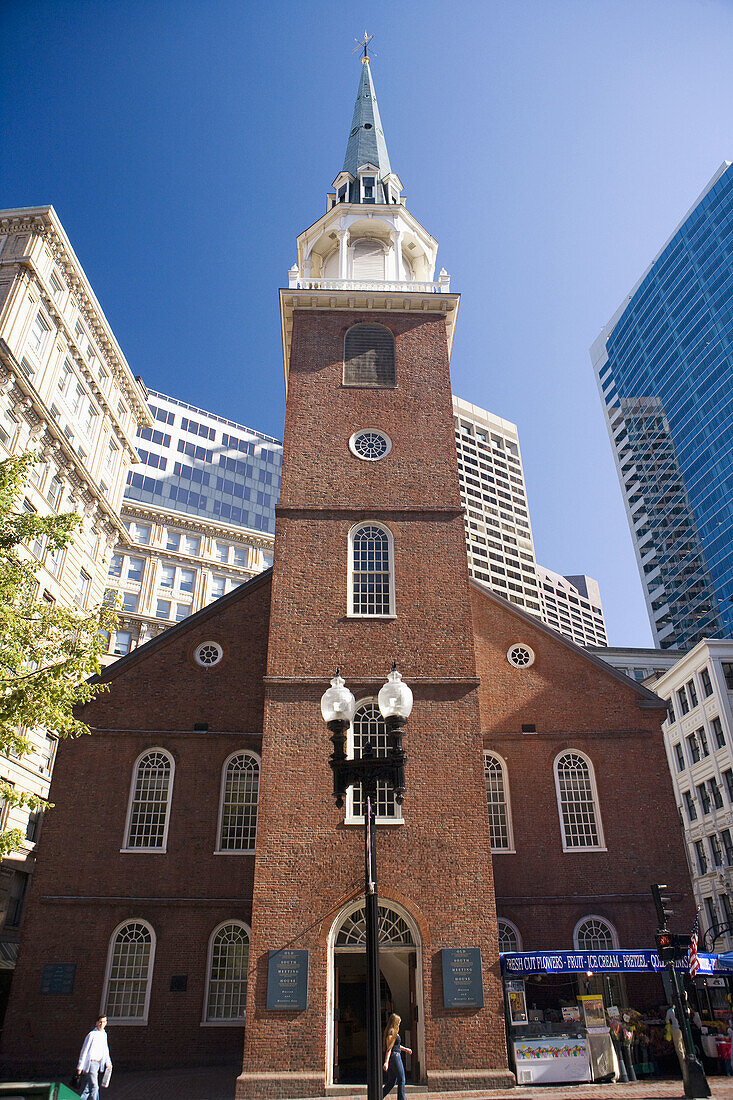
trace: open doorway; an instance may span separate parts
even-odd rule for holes
[[[332,1025],[329,1036],[331,1055],[332,1082],[354,1084],[366,1082],[366,969],[364,901],[350,905],[337,920],[333,928],[331,953],[332,997]],[[419,938],[413,922],[393,903],[379,903],[381,1022],[383,1027],[392,1011],[401,1017],[401,1036],[405,1045],[412,1048],[413,1054],[404,1057],[407,1081],[418,1084],[422,1079],[422,983],[420,979]]]

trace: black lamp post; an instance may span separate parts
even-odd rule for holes
[[[405,789],[405,769],[406,755],[402,747],[402,731],[411,712],[413,695],[394,665],[378,696],[378,706],[387,726],[388,746],[386,757],[378,757],[371,739],[363,746],[360,759],[347,759],[345,751],[346,733],[353,718],[356,704],[353,694],[346,688],[338,670],[321,700],[322,715],[332,734],[333,752],[329,761],[333,774],[333,792],[337,806],[342,807],[348,787],[361,784],[364,803],[365,843],[365,897],[367,992],[367,1100],[382,1100],[382,1054],[380,1004],[380,984],[376,850],[376,818],[377,784],[382,781],[393,787],[396,800],[401,805]]]

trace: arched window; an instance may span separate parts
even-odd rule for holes
[[[492,752],[484,752],[485,783],[489,820],[491,847],[493,852],[514,851],[509,799],[509,794],[506,767],[502,759]]]
[[[521,951],[521,937],[517,928],[512,922],[505,918],[498,918],[498,944],[500,952],[516,952]]]
[[[604,844],[594,776],[592,766],[588,758],[576,749],[562,753],[555,760],[555,778],[563,845],[564,850],[586,850],[603,848]]]
[[[385,281],[385,249],[380,241],[368,239],[359,239],[354,243],[352,255],[352,278],[356,281]]]
[[[101,1012],[116,1024],[145,1024],[147,1020],[155,947],[155,936],[151,926],[146,920],[135,919],[124,922],[116,928],[110,940],[105,984]]]
[[[393,946],[397,947],[413,946],[415,941],[408,922],[390,904],[379,901],[378,906],[378,938],[380,947]],[[338,929],[335,940],[335,947],[351,947],[366,945],[366,910],[362,901],[344,917]]]
[[[394,615],[395,611],[393,552],[393,539],[389,529],[377,523],[366,523],[353,528],[349,537],[349,573],[348,614],[352,616],[365,617]]]
[[[223,768],[217,852],[253,852],[255,848],[257,821],[259,778],[259,759],[253,752],[241,751],[229,757]]]
[[[359,759],[366,745],[370,740],[379,758],[387,755],[388,739],[386,723],[382,717],[376,700],[363,700],[357,706],[347,740],[347,751],[350,758]],[[401,807],[396,803],[392,787],[380,781],[377,785],[376,813],[377,821],[401,820]],[[361,784],[357,784],[348,790],[346,818],[349,822],[363,821],[365,806]]]
[[[383,325],[366,323],[352,326],[345,334],[343,382],[346,386],[387,387],[394,386],[396,381],[395,366],[395,345],[393,333]]]
[[[250,932],[246,925],[239,921],[227,921],[217,927],[210,937],[205,1002],[204,1019],[206,1023],[242,1023],[245,1015],[249,954]]]
[[[581,919],[577,924],[574,931],[573,940],[575,949],[581,951],[595,951],[612,950],[618,947],[618,941],[616,932],[612,925],[602,917],[594,915],[589,915]]]
[[[129,803],[124,850],[147,851],[165,851],[167,838],[173,777],[173,760],[169,753],[160,748],[148,749],[138,758],[134,770]]]

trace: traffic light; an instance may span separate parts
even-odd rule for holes
[[[676,934],[663,929],[658,931],[655,937],[659,956],[662,962],[672,962],[679,959],[687,959],[691,940],[690,935]]]
[[[668,888],[665,884],[656,884],[651,886],[651,890],[656,908],[659,927],[662,929],[667,929],[667,918],[673,915],[673,912],[670,894],[667,892]]]

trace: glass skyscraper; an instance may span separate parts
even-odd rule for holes
[[[665,648],[688,648],[703,638],[733,636],[733,280],[733,164],[724,163],[593,345],[591,352],[635,547],[656,645]]]
[[[154,427],[138,431],[137,447],[143,467],[129,473],[125,499],[241,526],[269,533],[274,532],[276,503],[278,498],[282,460],[282,443],[276,439],[153,390],[148,390],[150,410],[156,422]]]

